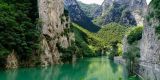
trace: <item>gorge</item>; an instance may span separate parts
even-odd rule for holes
[[[24,77],[25,75],[31,80],[99,80],[160,80],[160,40],[160,0],[152,0],[150,4],[147,5],[146,0],[104,0],[102,5],[94,4],[86,4],[82,2],[75,0],[0,0],[0,68],[0,80],[29,80]],[[120,64],[122,59],[123,64]],[[116,61],[115,59],[121,59]]]

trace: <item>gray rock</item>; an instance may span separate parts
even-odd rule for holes
[[[158,36],[155,32],[155,27],[159,25],[160,22],[159,22],[158,18],[157,18],[153,17],[155,18],[150,18],[150,20],[147,20],[146,18],[144,25],[145,23],[145,26],[142,39],[141,42],[140,48],[141,50],[140,66],[139,73],[141,75],[146,79],[143,80],[160,80],[160,39],[159,41]],[[148,13],[145,15],[149,16],[149,13],[154,11],[154,9],[150,6],[148,9]]]
[[[74,34],[73,34],[70,32],[66,33],[65,30],[70,28],[69,22],[70,24],[70,20],[67,19],[67,16],[64,15],[64,4],[63,0],[38,0],[39,9],[39,13],[40,19],[42,22],[42,36],[41,45],[42,51],[41,58],[42,66],[46,66],[48,65],[61,63],[60,55],[61,56],[59,49],[58,51],[58,49],[57,45],[59,45],[65,48],[68,48],[71,44],[72,39],[74,42]],[[69,35],[70,36],[64,35],[64,34],[64,33]]]
[[[115,22],[127,25],[134,25],[143,26],[144,15],[143,14],[145,13],[147,6],[146,0],[104,0],[104,2],[102,4],[97,10],[94,15],[95,20],[98,20],[99,18],[102,19],[101,25],[105,25],[111,22]]]

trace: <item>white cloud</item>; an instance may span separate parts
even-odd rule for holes
[[[104,0],[77,0],[82,2],[88,4],[90,4],[94,3],[99,4],[101,5]]]
[[[148,4],[153,0],[145,0],[147,1],[147,5]]]

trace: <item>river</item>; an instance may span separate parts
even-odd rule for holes
[[[94,58],[88,58],[78,59],[75,63],[71,64],[72,63],[55,65],[49,67],[43,68],[39,67],[31,68],[22,68],[2,71],[1,69],[0,74],[0,80],[139,80],[138,78],[134,78],[128,77],[128,75],[125,67],[119,64],[114,63],[114,62],[109,60],[105,57],[98,57]]]

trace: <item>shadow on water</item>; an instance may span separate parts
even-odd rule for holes
[[[100,58],[90,58],[78,59],[76,63],[72,64],[70,64],[56,65],[44,68],[39,68],[41,67],[35,68],[23,68],[12,70],[0,71],[0,80],[129,80],[127,76],[127,73],[125,69],[122,65],[116,64],[104,57]],[[136,79],[131,79],[134,80],[138,80]]]

